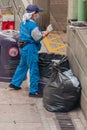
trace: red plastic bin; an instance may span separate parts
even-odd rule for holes
[[[3,21],[2,24],[2,30],[8,30],[9,29],[14,30],[15,29],[15,25],[14,21]]]

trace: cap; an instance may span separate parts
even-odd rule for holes
[[[29,5],[28,5],[26,9],[27,13],[31,13],[35,11],[38,12],[42,12],[43,10],[43,8],[39,8],[37,5],[31,4]]]

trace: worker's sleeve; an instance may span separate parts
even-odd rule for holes
[[[40,28],[36,27],[31,31],[31,35],[34,40],[38,43],[43,39],[43,37],[42,32],[38,29]]]

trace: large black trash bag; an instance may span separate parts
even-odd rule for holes
[[[43,98],[43,102],[44,106],[48,111],[53,112],[68,112],[73,109],[77,106],[78,103],[79,105],[80,97],[81,89],[80,84],[78,80],[73,74],[71,70],[69,70],[62,72],[60,69],[59,63],[54,63],[53,66],[53,72],[50,79],[48,84],[47,85],[44,89]]]
[[[49,80],[48,78],[41,78],[39,82],[39,88],[38,92],[43,96],[43,91]]]
[[[68,68],[69,69],[70,68],[69,65],[68,59],[63,55],[52,53],[39,53],[39,64],[40,76],[39,89],[39,93],[43,95],[43,90],[48,82],[50,77],[52,73],[52,66],[53,62],[52,64],[53,60],[54,60],[58,62],[60,62],[60,69],[61,67],[62,71],[64,71]]]
[[[45,77],[46,78],[50,78],[50,77],[52,73],[52,61],[54,60],[57,61],[55,60],[60,61],[60,64],[61,68],[65,70],[67,67],[69,70],[69,63],[67,58],[63,55],[52,53],[39,53],[39,66],[40,76],[41,78]]]

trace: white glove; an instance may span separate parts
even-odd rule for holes
[[[48,25],[46,30],[49,32],[53,31],[53,28],[51,24],[49,25]]]

